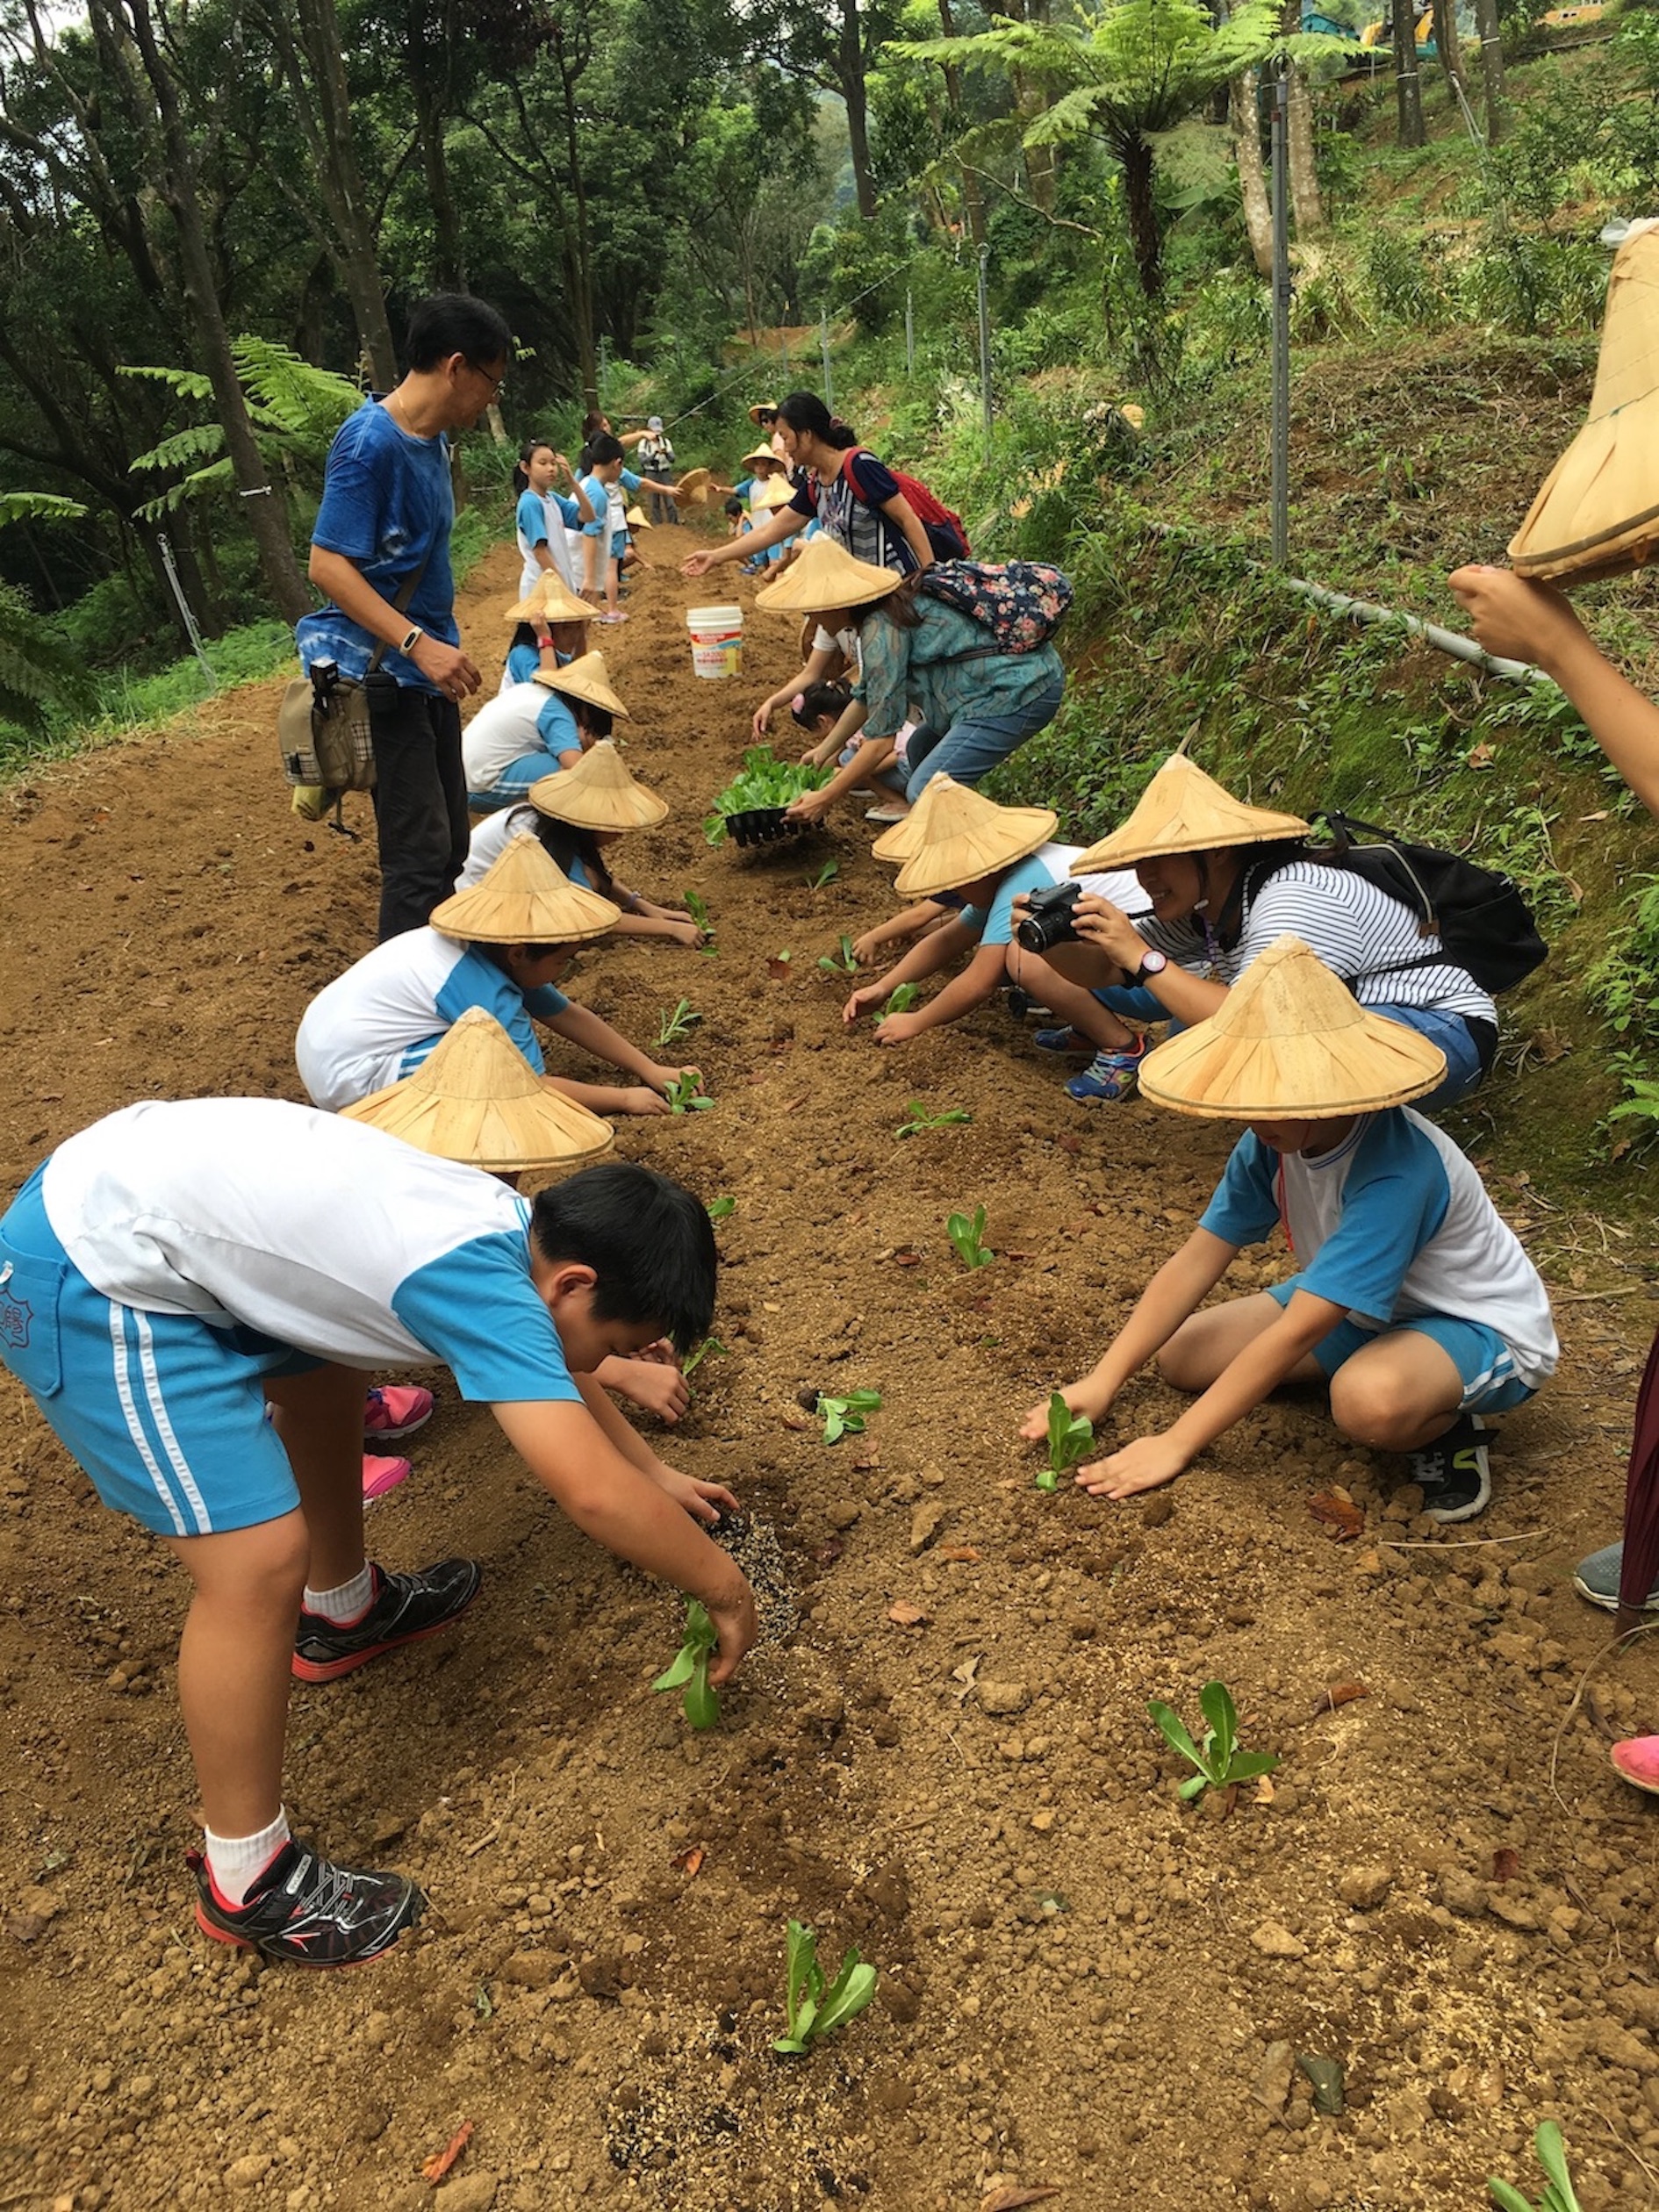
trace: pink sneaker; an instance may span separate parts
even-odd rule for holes
[[[378,1386],[368,1390],[364,1407],[363,1431],[366,1442],[398,1440],[418,1430],[430,1418],[434,1406],[432,1392],[420,1386]]]
[[[365,1507],[377,1501],[402,1484],[413,1472],[410,1461],[402,1457],[377,1456],[365,1454],[363,1458],[362,1473],[363,1498]]]
[[[1620,1776],[1634,1786],[1649,1794],[1659,1795],[1659,1734],[1624,1740],[1614,1743],[1610,1748],[1611,1761]]]

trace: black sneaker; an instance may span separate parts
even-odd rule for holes
[[[198,1881],[197,1921],[204,1933],[217,1941],[257,1950],[267,1957],[305,1966],[341,1966],[368,1963],[389,1950],[403,1929],[417,1921],[427,1902],[423,1892],[403,1876],[338,1867],[291,1837],[238,1907],[229,1904],[218,1891],[201,1852],[186,1855]]]
[[[362,1618],[344,1626],[301,1608],[291,1671],[300,1680],[313,1683],[333,1681],[398,1647],[437,1633],[465,1612],[481,1585],[482,1569],[476,1562],[456,1557],[413,1574],[386,1572],[373,1565],[374,1596]]]
[[[1485,1424],[1476,1416],[1465,1414],[1442,1435],[1409,1455],[1411,1471],[1409,1480],[1419,1485],[1424,1492],[1424,1512],[1441,1524],[1464,1521],[1479,1514],[1490,1501],[1490,1483]]]

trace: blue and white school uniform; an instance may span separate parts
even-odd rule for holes
[[[1497,1412],[1524,1402],[1555,1372],[1559,1349],[1545,1284],[1462,1151],[1438,1126],[1407,1107],[1362,1117],[1340,1147],[1320,1156],[1280,1155],[1247,1131],[1235,1148],[1200,1225],[1235,1247],[1262,1241],[1282,1223],[1300,1271],[1268,1293],[1284,1305],[1298,1288],[1345,1308],[1347,1315],[1313,1351],[1327,1377],[1384,1330],[1405,1328],[1430,1337],[1450,1355],[1463,1382],[1462,1410]]]
[[[1070,866],[1086,848],[1051,843],[1004,872],[988,907],[962,906],[958,919],[973,931],[980,945],[1007,946],[1014,937],[1016,924],[1012,910],[1015,899],[1022,895],[1070,880]],[[1085,892],[1110,900],[1131,914],[1145,910],[1150,903],[1132,871],[1120,870],[1080,879]]]
[[[567,764],[561,756],[579,756],[582,738],[566,700],[545,685],[531,680],[504,690],[481,707],[463,731],[462,748],[470,807],[481,811],[492,810],[521,798],[530,785]]]
[[[595,474],[585,479],[583,486],[594,514],[594,520],[585,527],[583,535],[605,539],[609,558],[620,561],[626,550],[628,535],[626,521],[627,499],[640,491],[643,479],[624,468],[614,483],[607,484]]]
[[[518,596],[526,598],[544,573],[535,557],[535,547],[545,545],[560,577],[571,589],[579,589],[579,578],[573,571],[568,534],[582,530],[580,510],[577,501],[551,489],[544,495],[528,489],[519,498],[515,512],[516,537],[523,564]]]
[[[490,815],[473,830],[467,858],[456,885],[457,892],[478,882],[515,836],[535,835],[547,821],[533,805],[522,804]],[[613,887],[604,890],[593,883],[587,866],[578,853],[572,852],[567,860],[559,860],[557,851],[552,855],[571,883],[616,901],[627,908],[628,901]]]
[[[296,1038],[296,1059],[307,1093],[318,1107],[334,1112],[403,1079],[420,1066],[463,1012],[478,1007],[493,1016],[538,1074],[545,1066],[531,1018],[552,1022],[569,1009],[570,1001],[550,985],[526,993],[482,950],[426,928],[401,933],[377,946],[311,1001]]]
[[[528,1203],[480,1170],[433,1158],[383,1132],[281,1101],[218,1099],[133,1105],[69,1139],[32,1176],[0,1224],[0,1354],[109,1505],[165,1536],[190,1537],[254,1526],[291,1512],[300,1502],[287,1454],[264,1414],[262,1379],[332,1361],[371,1373],[443,1363],[464,1398],[475,1402],[580,1402],[557,1331],[531,1277]]]

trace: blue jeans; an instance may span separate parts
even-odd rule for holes
[[[906,798],[913,804],[932,775],[946,772],[959,784],[976,786],[984,776],[1055,717],[1063,695],[1063,682],[1057,679],[1038,693],[1026,707],[1010,715],[971,715],[954,722],[944,735],[927,744],[920,731],[909,741]]]
[[[1462,1100],[1479,1086],[1487,1068],[1469,1023],[1460,1016],[1434,1009],[1390,1004],[1368,1005],[1366,1010],[1417,1031],[1442,1050],[1447,1061],[1447,1074],[1440,1086],[1426,1095],[1410,1102],[1418,1110],[1431,1112]]]

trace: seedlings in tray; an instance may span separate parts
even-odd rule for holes
[[[679,1115],[711,1110],[715,1102],[712,1098],[702,1095],[700,1076],[688,1072],[677,1078],[664,1092],[671,1114]]]
[[[880,1392],[873,1390],[858,1390],[842,1397],[832,1397],[821,1394],[817,1395],[815,1411],[823,1421],[823,1442],[833,1445],[844,1434],[861,1434],[865,1428],[865,1415],[880,1409],[882,1402]]]
[[[727,1350],[722,1342],[711,1335],[705,1338],[684,1361],[681,1369],[682,1375],[688,1379],[708,1356],[725,1356]]]
[[[736,1198],[729,1195],[722,1195],[709,1202],[706,1210],[712,1223],[717,1223],[729,1217],[736,1212]]]
[[[820,968],[836,976],[852,976],[858,973],[858,965],[855,956],[851,937],[844,933],[840,937],[838,952],[834,956],[820,956],[817,964]]]
[[[876,1968],[862,1962],[857,1947],[849,1947],[833,1982],[828,1985],[817,1959],[815,1931],[792,1919],[787,1927],[786,2034],[773,2040],[773,2050],[800,2056],[868,2007],[875,1993],[878,1976]]]
[[[822,889],[838,875],[838,863],[833,859],[826,861],[815,875],[807,879],[808,889],[815,893]]]
[[[987,1221],[986,1209],[982,1204],[976,1207],[971,1217],[959,1212],[948,1216],[946,1225],[947,1235],[963,1265],[972,1271],[990,1263],[996,1255],[982,1242]]]
[[[1237,1748],[1238,1721],[1235,1703],[1224,1684],[1211,1679],[1200,1691],[1200,1703],[1207,1725],[1201,1744],[1196,1743],[1180,1718],[1170,1706],[1156,1700],[1148,1702],[1148,1712],[1171,1746],[1196,1770],[1180,1785],[1179,1796],[1191,1800],[1206,1788],[1220,1789],[1272,1771],[1280,1763],[1275,1754],[1240,1752]]]
[[[819,789],[832,779],[834,769],[779,760],[767,745],[746,750],[741,772],[713,801],[713,811],[705,822],[706,843],[716,846],[724,840],[729,816],[758,811],[786,808],[806,792]]]
[[[717,1632],[703,1604],[694,1599],[687,1599],[685,1634],[679,1654],[667,1670],[652,1682],[653,1691],[683,1691],[682,1706],[686,1719],[695,1729],[707,1729],[718,1724],[720,1698],[708,1680],[709,1661],[718,1647]]]
[[[894,988],[886,1002],[883,1015],[902,1013],[909,1010],[916,1002],[920,995],[919,986],[911,982],[903,982]]]
[[[948,1110],[939,1114],[929,1114],[922,1100],[912,1099],[905,1103],[906,1121],[898,1126],[897,1133],[901,1138],[949,1126],[970,1124],[973,1117],[972,1112],[965,1110]]]
[[[702,1015],[693,1009],[688,1000],[682,996],[672,1009],[664,1009],[661,1015],[656,1042],[658,1047],[669,1047],[689,1032],[690,1029],[702,1021]]]
[[[1057,1490],[1059,1477],[1081,1462],[1094,1447],[1093,1422],[1086,1416],[1071,1412],[1061,1392],[1056,1391],[1051,1395],[1047,1422],[1048,1468],[1037,1475],[1036,1488],[1047,1493]]]
[[[1489,2193],[1502,2212],[1583,2212],[1567,2166],[1562,2135],[1558,2123],[1552,2120],[1540,2123],[1533,2137],[1534,2152],[1548,2180],[1543,2195],[1535,2201],[1497,2177],[1489,2179]]]

